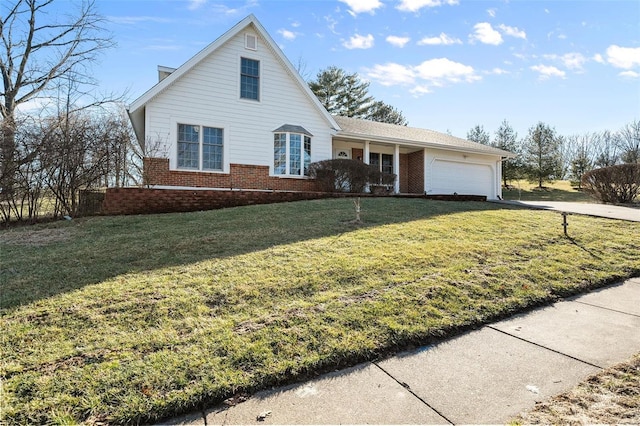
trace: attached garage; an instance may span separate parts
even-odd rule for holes
[[[432,179],[431,186],[431,194],[451,194],[455,193],[463,195],[483,195],[490,199],[495,198],[495,180],[494,171],[491,165],[478,163],[460,162],[447,160],[437,159],[432,162],[432,169],[430,174]]]
[[[366,162],[379,152],[387,155],[393,162],[393,172],[398,178],[395,183],[394,192],[405,191],[430,195],[471,195],[484,196],[488,199],[498,199],[502,196],[501,187],[502,161],[516,157],[513,153],[485,145],[426,129],[415,128],[346,117],[333,116],[340,129],[333,138],[333,149],[349,149]]]

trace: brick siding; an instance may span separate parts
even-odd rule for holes
[[[399,159],[399,167],[400,171],[399,173],[400,193],[409,193],[409,154],[400,154]]]
[[[421,150],[408,154],[408,185],[407,192],[410,193],[420,194],[424,193],[424,152]]]
[[[169,170],[169,160],[165,158],[144,158],[144,176],[145,184],[150,185],[173,186],[201,188],[255,189],[285,191],[318,191],[319,187],[315,180],[304,178],[285,178],[269,176],[269,166],[262,166],[235,164],[230,164],[230,173],[219,173],[173,170]]]

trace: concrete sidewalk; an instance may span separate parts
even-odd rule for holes
[[[504,423],[522,411],[532,408],[536,402],[570,389],[590,375],[626,359],[640,351],[640,277],[483,327],[441,343],[398,355],[380,362],[365,363],[352,368],[325,375],[308,382],[257,393],[246,401],[232,407],[220,406],[175,419],[164,424],[453,424]]]
[[[534,201],[492,200],[492,202],[503,204],[515,205],[525,207],[571,213],[622,220],[640,222],[640,209],[638,208],[604,204],[588,203],[567,202],[547,201]]]

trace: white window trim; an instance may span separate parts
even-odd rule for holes
[[[171,123],[170,138],[172,149],[171,147],[169,156],[170,164],[170,170],[185,172],[207,173],[220,174],[226,174],[230,173],[229,158],[229,134],[228,125],[221,123],[209,122],[187,117],[171,117]],[[200,126],[199,157],[199,165],[197,169],[193,168],[182,168],[178,167],[178,124],[182,124]],[[203,149],[202,138],[203,133],[201,129],[204,127],[219,128],[223,130],[223,147],[222,170],[203,169],[202,166],[203,159],[202,154]]]
[[[310,137],[311,149],[313,146],[313,138],[307,134],[292,132],[272,132],[272,139],[271,161],[270,172],[270,176],[282,178],[307,179],[311,178],[304,174],[304,137]],[[290,174],[290,135],[292,134],[301,135],[301,170],[302,174],[298,175],[294,174]],[[277,134],[286,134],[285,142],[286,140],[285,147],[285,166],[286,173],[282,174],[275,174],[274,142],[275,144],[274,136]]]
[[[262,60],[250,54],[239,54],[237,58],[237,87],[236,91],[238,99],[242,102],[246,102],[250,104],[258,104],[262,103],[263,95],[262,85],[263,75],[263,67]],[[258,89],[258,100],[254,99],[244,98],[241,96],[242,78],[241,80],[242,70],[242,58],[253,60],[259,62]]]

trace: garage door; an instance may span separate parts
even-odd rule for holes
[[[493,189],[494,185],[492,168],[490,166],[476,163],[467,163],[439,160],[435,160],[432,167],[432,194],[445,194],[484,195],[490,198],[494,198]]]

